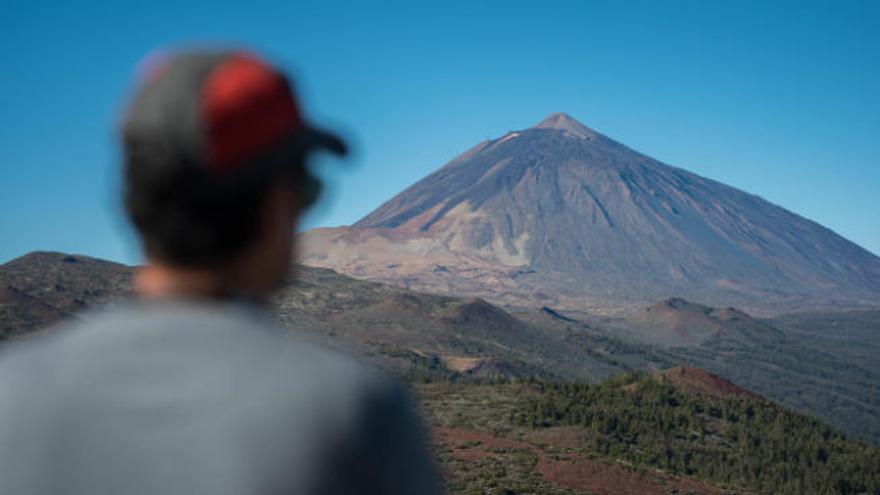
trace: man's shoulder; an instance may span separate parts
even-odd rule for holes
[[[99,312],[48,337],[6,348],[0,360],[0,438],[15,440],[0,446],[0,455],[24,444],[35,452],[50,452],[57,441],[51,433],[63,428],[65,439],[83,448],[78,462],[91,466],[117,465],[137,474],[142,463],[154,462],[153,446],[180,462],[181,469],[230,474],[229,484],[249,479],[265,480],[288,479],[297,486],[322,485],[315,493],[436,493],[439,484],[427,456],[424,431],[412,408],[412,397],[403,386],[350,357],[295,338],[259,314],[237,308],[148,307],[138,306]],[[128,456],[117,457],[118,448],[125,448]],[[231,454],[236,462],[224,464]],[[176,473],[177,464],[165,466]]]
[[[7,345],[0,353],[0,370],[5,370],[6,379],[0,377],[0,382],[9,380],[48,381],[53,387],[79,380],[83,382],[113,380],[120,370],[131,370],[145,380],[152,376],[158,379],[169,373],[198,378],[203,376],[226,380],[230,387],[246,387],[248,383],[260,383],[253,393],[312,394],[317,394],[322,387],[337,390],[385,388],[390,380],[358,360],[296,336],[259,309],[239,304],[215,305],[184,303],[165,303],[159,304],[127,303],[114,308],[85,314],[79,320],[45,336]]]

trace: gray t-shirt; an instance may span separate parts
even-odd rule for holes
[[[0,352],[0,494],[340,494],[365,493],[433,495],[442,489],[427,452],[426,435],[402,387],[349,359],[310,344],[294,340],[251,307],[233,304],[164,303],[135,303],[103,314],[39,340],[9,345]]]

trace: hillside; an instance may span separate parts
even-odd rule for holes
[[[65,320],[93,307],[101,307],[130,295],[132,268],[124,265],[80,255],[49,252],[34,252],[0,265],[0,339],[28,333]]]
[[[880,444],[880,369],[863,353],[877,346],[880,335],[880,319],[869,320],[864,312],[834,312],[838,327],[820,327],[822,318],[809,314],[769,319],[757,318],[734,308],[716,308],[680,299],[659,301],[628,318],[592,320],[591,325],[625,340],[645,344],[673,355],[677,361],[705,369],[793,409],[811,414],[846,430]],[[837,340],[837,348],[816,344],[830,340]],[[846,339],[848,332],[857,332],[861,339]],[[832,313],[821,313],[829,319]]]
[[[874,306],[880,305],[880,258],[815,223],[750,194],[650,158],[590,129],[566,114],[553,114],[532,128],[508,133],[477,145],[391,199],[350,227],[314,229],[303,234],[302,262],[357,277],[437,293],[478,296],[496,304],[533,308],[545,306],[571,310],[620,314],[639,309],[663,298],[682,297],[720,307],[736,306],[760,315],[805,309]]]
[[[325,269],[301,267],[298,279],[284,288],[276,298],[277,316],[293,330],[317,339],[326,344],[368,358],[397,373],[414,378],[432,378],[459,375],[466,378],[498,376],[505,377],[536,376],[598,380],[634,366],[643,366],[647,363],[667,364],[665,356],[638,345],[588,332],[574,332],[565,328],[523,320],[479,298],[458,298],[420,293],[387,285],[356,280]]]
[[[742,397],[760,398],[760,396],[725,379],[700,368],[680,365],[670,369],[655,373],[652,377],[662,384],[670,384],[685,393],[705,395],[721,399],[725,398]]]
[[[292,333],[370,361],[405,378],[417,381],[444,379],[464,381],[487,378],[540,378],[594,383],[630,369],[655,371],[683,363],[699,367],[791,408],[814,415],[847,432],[880,444],[880,397],[877,393],[880,373],[870,351],[876,347],[880,318],[869,312],[844,312],[759,319],[732,308],[719,309],[679,299],[661,301],[624,320],[546,308],[511,313],[478,298],[458,298],[420,293],[396,287],[349,278],[327,269],[299,266],[296,279],[290,281],[275,299],[275,314]],[[88,310],[123,301],[129,295],[132,267],[87,257],[60,253],[33,253],[0,266],[0,334],[10,339],[32,334],[53,325],[55,331],[63,331],[64,321],[77,319]]]
[[[536,382],[487,386],[466,386],[440,383],[419,386],[420,396],[433,425],[441,461],[448,474],[452,493],[492,493],[609,494],[661,494],[684,493],[702,494],[745,493],[780,494],[830,493],[876,493],[880,488],[880,449],[846,439],[841,433],[813,419],[792,412],[751,394],[698,392],[642,374],[626,374],[596,385]],[[692,369],[687,372],[707,376],[706,372]]]
[[[419,293],[391,286],[353,279],[326,269],[297,266],[296,273],[275,298],[273,309],[279,320],[295,334],[370,360],[396,373],[413,377],[441,377],[453,375],[468,377],[496,376],[515,377],[535,376],[597,380],[649,362],[667,363],[664,357],[637,345],[585,332],[571,332],[563,328],[526,322],[478,298],[457,298]],[[130,294],[134,268],[102,260],[62,253],[35,252],[0,266],[0,337],[15,337],[78,318],[87,311],[125,300]]]

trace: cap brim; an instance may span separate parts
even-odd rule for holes
[[[339,156],[345,156],[348,152],[348,147],[344,140],[338,136],[330,132],[312,127],[306,127],[297,131],[293,138],[296,144],[305,152],[323,151],[327,151]]]
[[[287,152],[293,152],[300,156],[308,155],[317,151],[327,151],[341,157],[348,153],[348,148],[344,140],[335,134],[330,132],[312,127],[302,127],[293,133],[286,141]],[[303,175],[299,178],[300,183],[301,204],[306,208],[314,204],[318,199],[323,188],[320,180],[306,168]],[[296,163],[304,163],[298,159]]]

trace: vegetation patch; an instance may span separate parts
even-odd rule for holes
[[[643,373],[631,372],[598,384],[548,382],[536,380],[495,384],[431,383],[417,386],[423,406],[434,427],[438,456],[448,475],[452,493],[756,493],[779,494],[827,493],[878,493],[880,489],[880,448],[849,439],[838,431],[810,417],[798,414],[754,395],[733,393],[726,395],[698,393]]]

